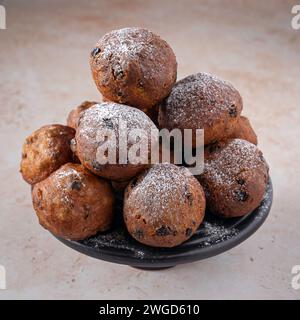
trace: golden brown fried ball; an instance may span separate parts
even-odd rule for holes
[[[80,240],[106,230],[110,227],[113,217],[114,199],[114,195],[109,182],[97,177],[91,173],[80,164],[75,164],[69,163],[64,165],[52,174],[46,179],[34,185],[32,192],[33,205],[41,225],[48,230],[57,236],[73,240]]]
[[[96,174],[105,178],[116,181],[125,181],[130,179],[140,173],[150,165],[151,145],[152,130],[158,129],[145,113],[138,109],[123,105],[111,102],[106,102],[92,107],[85,111],[81,119],[78,127],[76,131],[76,153],[82,164]],[[136,163],[129,162],[128,156],[124,163],[120,163],[119,154],[119,144],[124,142],[127,154],[137,141],[130,137],[130,133],[133,133],[133,130],[142,130],[147,134],[146,151],[147,159],[142,159]],[[115,163],[109,162],[109,149],[106,154],[104,153],[100,155],[99,149],[107,145],[112,150],[116,150],[116,159]],[[123,138],[127,139],[127,146],[119,133],[121,124],[126,125],[127,133],[122,130],[125,134]],[[108,130],[112,131],[116,139],[106,139]]]
[[[229,137],[233,132],[237,124],[243,106],[241,97],[239,93],[231,84],[211,75],[204,73],[199,73],[189,76],[177,82],[172,89],[170,95],[161,103],[159,111],[159,127],[171,130],[177,128],[183,131],[186,129],[193,129],[193,148],[197,147],[196,138],[196,129],[204,129],[204,144],[206,145]]]
[[[199,179],[205,191],[208,209],[213,213],[225,217],[235,217],[242,216],[251,212],[259,206],[264,196],[268,180],[268,166],[264,159],[261,151],[253,144],[245,140],[236,139],[219,142],[205,147],[205,155],[204,172],[200,175]]]
[[[20,170],[25,181],[30,184],[34,184],[43,180],[65,163],[74,161],[74,156],[70,146],[70,141],[75,135],[75,130],[69,127],[57,124],[44,126],[42,127],[26,138],[22,151],[22,158],[20,166]]]
[[[170,93],[172,87],[176,80],[177,70],[177,64],[175,55],[168,43],[150,31],[142,28],[123,28],[125,29],[115,30],[108,33],[102,37],[91,52],[90,63],[93,77],[98,89],[106,99],[119,103],[128,105],[142,109],[149,109],[158,103]]]
[[[165,163],[155,165],[130,182],[125,192],[123,216],[129,233],[138,241],[144,244],[156,247],[173,247],[178,245],[190,238],[198,228],[203,219],[205,211],[205,198],[203,189],[195,177],[190,174],[189,169]]]

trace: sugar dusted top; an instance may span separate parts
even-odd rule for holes
[[[161,73],[165,74],[165,77],[174,77],[174,70],[169,66],[170,54],[176,63],[176,59],[174,53],[166,41],[165,41],[155,34],[146,29],[135,27],[130,27],[111,31],[103,36],[96,45],[96,51],[98,47],[96,58],[96,61],[114,61],[115,67],[116,69],[116,64],[119,65],[120,70],[129,70],[131,65],[135,65],[139,67],[141,72],[141,79],[154,80]]]
[[[197,185],[198,183],[187,168],[181,167],[167,163],[159,163],[161,164],[156,164],[148,170],[137,184],[132,190],[130,196],[131,199],[130,204],[140,211],[147,211],[149,219],[153,222],[159,222],[164,214],[168,212],[172,213],[173,219],[178,219],[175,223],[180,223],[180,217],[177,213],[179,209],[175,204],[184,204],[190,191],[189,187],[193,180]]]
[[[191,128],[193,128],[201,122],[203,126],[212,124],[216,120],[220,119],[223,113],[229,111],[232,106],[242,107],[242,100],[237,90],[229,83],[207,73],[198,73],[189,76],[177,82],[172,89],[170,94],[164,103],[165,111],[170,122],[174,126],[182,124],[191,125]],[[195,119],[195,114],[197,115],[196,120]]]
[[[140,129],[148,131],[157,129],[155,125],[152,121],[145,113],[140,110],[126,105],[122,105],[117,103],[111,102],[105,102],[103,103],[94,105],[85,112],[80,120],[78,129],[79,133],[87,138],[95,138],[99,129],[105,128],[113,130],[118,134],[118,130],[121,123],[125,125],[126,124],[128,130],[133,129]]]
[[[236,179],[239,173],[247,171],[251,172],[257,169],[265,169],[267,165],[264,160],[261,151],[253,144],[245,140],[239,139],[228,140],[228,143],[222,143],[208,147],[206,151],[208,155],[206,158],[204,173],[205,177],[214,183],[228,186],[228,189],[232,184],[236,183]]]

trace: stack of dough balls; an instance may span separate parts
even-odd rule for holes
[[[204,72],[191,75],[177,82],[177,64],[175,54],[167,42],[148,30],[140,28],[127,28],[109,32],[99,40],[90,53],[90,63],[92,76],[104,102],[86,101],[72,110],[67,117],[67,125],[54,124],[41,127],[26,139],[22,151],[21,172],[24,180],[31,185],[33,205],[41,225],[56,236],[73,240],[81,240],[108,230],[113,226],[117,199],[122,199],[124,225],[132,237],[143,244],[156,247],[173,247],[179,245],[194,235],[204,218],[205,211],[227,218],[240,216],[250,213],[261,203],[268,181],[268,166],[257,146],[257,137],[248,119],[242,115],[243,104],[241,96],[232,84]],[[204,129],[205,160],[203,174],[194,177],[186,166],[174,164],[174,149],[171,153],[170,162],[162,162],[161,155],[163,148],[157,136],[152,136],[156,129],[180,129],[183,135],[185,129],[193,129],[192,140],[193,148],[200,147],[196,137],[196,129]],[[142,130],[147,133],[149,143],[146,147],[146,161],[131,162],[121,157],[119,143],[123,137],[121,124],[125,122],[128,130]],[[116,151],[116,163],[104,162],[109,153],[99,154],[99,147],[106,143],[108,131],[114,132],[116,139],[109,142]],[[153,165],[151,159],[151,149],[154,145],[159,151],[159,160]],[[127,152],[137,142],[127,134]]]

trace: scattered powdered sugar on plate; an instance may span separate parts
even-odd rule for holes
[[[202,231],[204,239],[206,239],[201,243],[207,246],[225,241],[230,239],[238,234],[238,230],[236,228],[232,227],[226,227],[223,225],[206,221],[204,221],[202,225],[201,231]]]
[[[145,256],[145,252],[141,250],[134,250],[134,253],[135,257],[140,258],[138,259],[143,259]]]
[[[128,131],[135,129],[139,129],[147,131],[149,135],[151,130],[155,130],[156,128],[155,124],[152,121],[145,113],[138,109],[129,106],[111,102],[105,102],[103,103],[94,105],[83,113],[82,117],[80,120],[79,126],[77,130],[82,137],[86,139],[94,139],[94,141],[102,130],[112,130],[115,132],[117,139],[119,136],[119,125],[125,125]]]

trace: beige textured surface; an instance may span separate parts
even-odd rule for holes
[[[292,1],[84,1],[15,1],[6,1],[8,30],[0,30],[0,131],[1,144],[0,163],[1,195],[0,220],[0,264],[7,268],[7,290],[0,290],[0,298],[89,298],[93,299],[112,298],[272,298],[300,298],[300,292],[291,288],[291,267],[300,263],[299,173],[300,95],[300,31],[293,31],[290,26]],[[175,51],[179,65],[179,78],[198,71],[211,72],[232,82],[240,91],[244,99],[244,112],[251,120],[259,138],[259,143],[270,165],[275,192],[275,197],[270,217],[257,233],[241,245],[228,252],[213,258],[163,271],[147,272],[91,259],[65,247],[39,226],[31,205],[30,188],[22,180],[18,172],[21,146],[25,137],[38,127],[51,123],[63,123],[70,108],[87,99],[98,100],[99,95],[91,78],[88,63],[88,55],[97,39],[109,30],[132,25],[150,28],[168,41]]]

